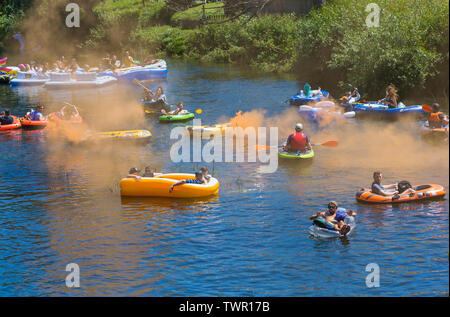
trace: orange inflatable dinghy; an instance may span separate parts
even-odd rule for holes
[[[446,193],[446,192],[443,186],[434,184],[428,184],[426,185],[420,185],[412,186],[416,193],[406,194],[402,194],[394,196],[383,196],[372,193],[370,190],[363,190],[356,193],[356,198],[359,202],[374,203],[395,203],[408,202],[420,200],[442,198]]]
[[[19,119],[17,117],[13,116],[11,116],[14,120],[12,124],[4,125],[0,125],[0,131],[4,131],[9,130],[16,129],[21,127],[21,123]]]
[[[83,122],[83,121],[80,115],[71,118],[67,120],[60,117],[59,113],[55,112],[53,112],[48,115],[48,119],[49,121],[53,121],[59,123],[59,122],[63,123],[74,124],[82,124]]]
[[[35,130],[39,129],[43,129],[48,125],[48,121],[47,120],[39,121],[34,121],[23,118],[20,118],[20,121],[23,129]]]

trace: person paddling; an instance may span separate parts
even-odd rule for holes
[[[283,149],[287,152],[297,152],[304,153],[312,149],[310,142],[309,137],[304,134],[303,131],[303,126],[301,123],[297,123],[295,128],[295,132],[288,137],[286,143]]]

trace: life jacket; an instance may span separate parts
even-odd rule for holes
[[[301,151],[305,150],[305,148],[307,144],[307,136],[300,132],[296,132],[290,137],[289,147],[291,151],[297,151],[301,150]]]
[[[439,116],[445,114],[442,112],[432,112],[428,118],[428,122],[431,126],[436,127],[441,127],[442,123],[441,117],[440,119]]]

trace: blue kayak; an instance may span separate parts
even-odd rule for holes
[[[356,113],[356,117],[366,116],[371,118],[371,116],[375,117],[394,118],[408,116],[424,116],[428,113],[422,110],[422,105],[406,106],[401,106],[397,108],[390,108],[383,104],[372,102],[371,103],[359,104],[353,104],[352,110]]]
[[[302,105],[313,102],[317,102],[329,97],[329,93],[325,91],[321,90],[322,91],[316,90],[311,90],[311,93],[307,96],[303,93],[298,94],[294,96],[289,99],[290,105]]]

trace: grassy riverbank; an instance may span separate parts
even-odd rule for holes
[[[95,18],[77,45],[81,52],[95,52],[99,55],[109,52],[120,54],[129,49],[138,60],[149,54],[159,57],[175,57],[210,62],[233,63],[264,72],[288,72],[297,73],[301,79],[320,82],[323,87],[340,83],[343,87],[350,83],[359,87],[370,95],[381,94],[388,83],[395,83],[403,94],[418,92],[422,93],[426,87],[434,94],[448,94],[449,1],[435,0],[379,0],[380,18],[378,27],[367,27],[366,20],[368,14],[365,10],[371,0],[351,0],[329,1],[322,7],[314,10],[306,16],[284,15],[265,15],[249,19],[245,16],[236,21],[217,24],[201,25],[202,7],[193,8],[185,12],[174,12],[162,1],[146,1],[144,6],[142,0],[102,0],[92,8]],[[219,14],[220,8],[212,12],[206,11],[206,15]],[[211,7],[219,7],[221,3],[210,3]]]

